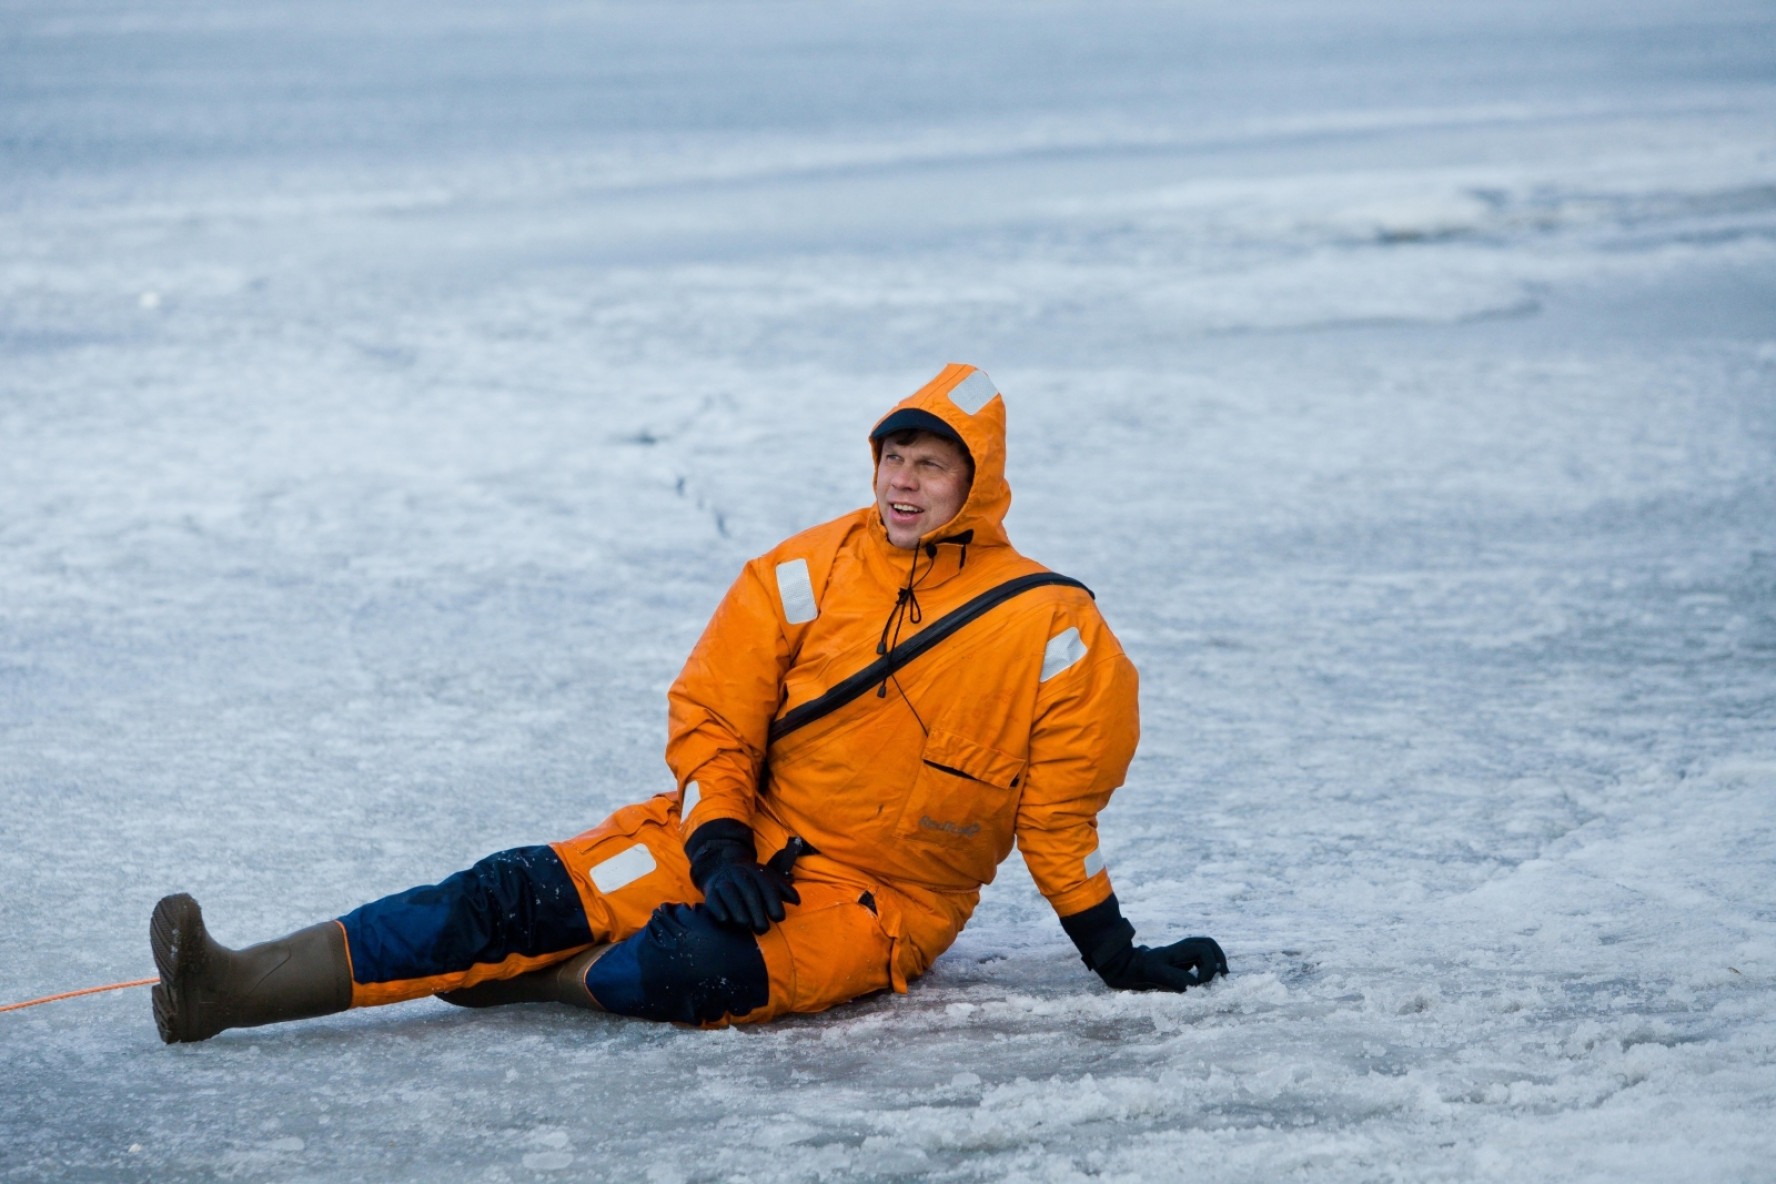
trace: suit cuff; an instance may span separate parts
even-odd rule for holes
[[[1131,947],[1135,929],[1121,914],[1116,896],[1112,893],[1104,901],[1081,912],[1061,917],[1062,926],[1079,951],[1086,966],[1096,972],[1122,951]]]
[[[690,862],[690,874],[694,885],[701,891],[708,875],[719,865],[740,860],[756,862],[757,854],[753,831],[748,824],[735,819],[717,818],[700,825],[685,841],[684,849]]]

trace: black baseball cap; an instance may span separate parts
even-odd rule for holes
[[[916,408],[904,408],[889,415],[871,432],[869,439],[874,442],[903,431],[915,430],[927,432],[944,438],[962,447],[964,452],[968,451],[966,444],[949,424],[935,414]]]

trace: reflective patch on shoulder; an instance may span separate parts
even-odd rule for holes
[[[610,894],[636,881],[654,871],[657,865],[651,853],[645,845],[638,844],[594,866],[589,873],[595,887],[600,893]]]
[[[1084,869],[1086,878],[1089,879],[1105,870],[1106,863],[1100,849],[1095,849],[1084,858]]]
[[[700,785],[693,779],[685,785],[681,795],[681,820],[688,820],[690,816],[700,801]]]
[[[1000,393],[991,379],[982,371],[976,370],[950,391],[949,396],[951,401],[965,413],[972,416]]]
[[[1071,667],[1088,652],[1077,627],[1070,627],[1047,642],[1039,681],[1044,682]]]
[[[798,558],[776,565],[776,578],[781,601],[786,620],[791,624],[799,624],[814,620],[818,613],[806,559]]]

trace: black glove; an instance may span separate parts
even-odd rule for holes
[[[1194,936],[1158,949],[1129,944],[1095,968],[1107,985],[1119,990],[1159,990],[1181,992],[1189,987],[1202,985],[1218,974],[1226,974],[1227,966],[1223,951],[1213,939],[1205,936]]]
[[[1098,973],[1108,986],[1122,990],[1161,990],[1177,992],[1206,983],[1216,975],[1228,973],[1226,958],[1218,943],[1207,937],[1191,937],[1159,949],[1133,945],[1134,928],[1122,915],[1114,893],[1102,903],[1080,913],[1061,918],[1062,925],[1079,950],[1086,965]]]
[[[785,919],[784,902],[800,904],[799,895],[787,877],[758,863],[751,828],[733,819],[718,819],[700,826],[686,842],[686,852],[691,861],[691,879],[702,892],[710,915],[716,922],[736,927],[747,927],[759,935],[767,932],[771,924]]]

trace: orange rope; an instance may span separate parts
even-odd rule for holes
[[[28,1001],[0,1006],[0,1012],[5,1012],[84,995],[158,983],[160,979],[156,977],[82,989],[48,996]]]

